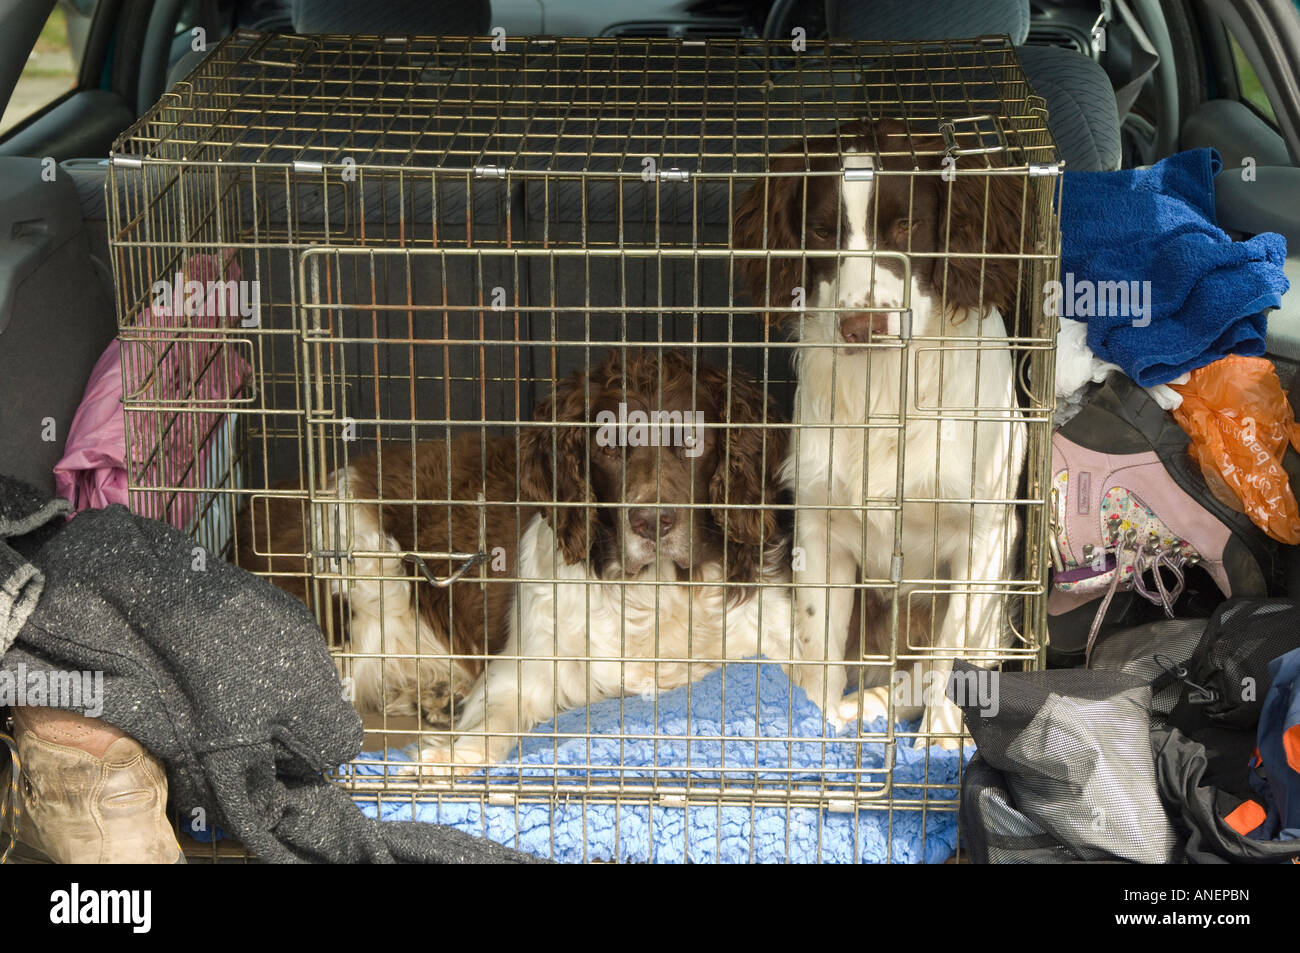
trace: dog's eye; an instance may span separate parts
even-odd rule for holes
[[[828,241],[834,238],[834,231],[830,228],[824,225],[815,225],[809,230],[813,237],[823,241]]]
[[[599,446],[599,453],[605,457],[613,459],[618,457],[620,453],[620,447],[614,444],[605,445]]]

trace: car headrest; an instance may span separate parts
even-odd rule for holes
[[[381,3],[359,3],[354,0],[292,0],[292,21],[295,32],[305,34],[424,35],[458,36],[486,34],[490,27],[490,0],[385,0]]]

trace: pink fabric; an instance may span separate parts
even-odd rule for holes
[[[122,392],[120,343],[112,340],[93,368],[82,400],[71,423],[63,457],[54,467],[56,494],[70,501],[77,511],[89,508],[102,508],[113,503],[127,504],[127,476],[125,468],[125,447],[124,418],[121,407]]]
[[[138,402],[175,405],[175,409],[131,412],[131,458],[137,486],[201,488],[212,435],[225,416],[225,408],[192,413],[196,401],[221,405],[240,390],[250,371],[248,363],[224,340],[201,332],[239,323],[238,310],[218,300],[223,289],[208,285],[202,297],[187,296],[183,282],[239,281],[241,271],[232,249],[219,254],[196,254],[188,261],[180,283],[173,281],[173,299],[166,307],[152,306],[137,317],[123,339],[112,341],[96,364],[68,433],[64,456],[55,467],[56,493],[72,502],[76,511],[127,502],[126,421],[122,407],[124,359],[127,383]],[[136,492],[136,512],[169,522],[182,530],[187,529],[200,496],[196,493]]]

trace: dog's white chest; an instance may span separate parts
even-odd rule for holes
[[[586,564],[565,565],[554,552],[554,533],[539,515],[530,525],[523,539],[518,619],[510,620],[524,655],[558,656],[561,678],[584,680],[589,677],[600,695],[661,692],[694,681],[718,667],[722,658],[741,658],[764,654],[777,659],[788,657],[790,617],[788,589],[779,581],[746,598],[728,600],[725,586],[657,583],[650,569],[645,578],[611,583],[588,577]]]
[[[645,579],[610,583],[588,577],[586,564],[565,565],[555,552],[553,531],[539,516],[525,533],[519,596],[520,615],[525,642],[524,654],[553,654],[563,660],[594,658],[619,661],[591,665],[590,674],[604,694],[645,693],[673,688],[704,675],[716,665],[686,665],[687,658],[719,658],[728,610],[721,587],[655,584],[652,568]],[[583,661],[561,661],[569,675],[582,677]]]

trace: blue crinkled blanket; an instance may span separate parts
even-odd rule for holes
[[[514,786],[518,778],[549,787],[578,783],[659,778],[676,786],[686,779],[702,791],[717,788],[720,767],[730,783],[776,782],[851,783],[856,749],[862,747],[862,768],[881,768],[884,744],[859,742],[848,729],[837,739],[817,709],[774,663],[733,663],[697,682],[653,698],[619,697],[565,713],[537,729],[507,763],[492,769],[491,777]],[[560,861],[689,862],[884,862],[892,830],[892,862],[942,862],[955,851],[958,819],[952,810],[861,809],[856,813],[776,806],[617,806],[561,796],[544,802],[494,805],[397,797],[382,800],[380,809],[364,795],[358,798],[364,811],[390,821],[415,819],[445,824]],[[931,800],[954,801],[958,791],[960,754],[938,748],[914,749],[904,738],[896,744],[894,799],[923,799],[926,790],[906,785],[926,782],[947,787],[929,791]],[[365,754],[350,768],[362,788],[366,777],[383,778],[382,753]],[[592,738],[553,738],[554,733],[591,733]],[[622,763],[621,771],[584,767]],[[879,783],[879,771],[864,777],[863,784]]]

